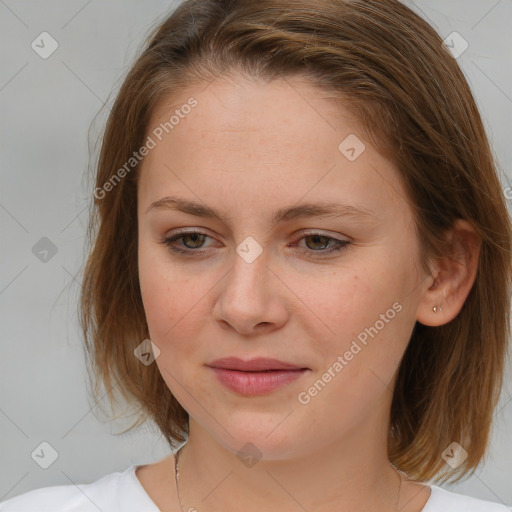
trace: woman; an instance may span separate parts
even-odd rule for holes
[[[3,503],[1,511],[36,510],[173,511],[367,511],[506,511],[506,506],[449,492],[428,482],[457,480],[473,471],[486,453],[493,412],[500,392],[509,332],[511,227],[482,120],[463,74],[433,28],[396,0],[233,1],[187,0],[159,26],[124,81],[107,124],[97,171],[91,230],[94,241],[83,280],[81,320],[99,394],[103,383],[113,404],[117,392],[140,407],[140,419],[152,419],[177,453],[149,465],[135,465],[80,488],[64,486],[40,488]]]

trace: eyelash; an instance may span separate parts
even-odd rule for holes
[[[350,242],[346,240],[340,240],[320,233],[312,232],[304,235],[299,240],[309,237],[316,236],[327,239],[328,243],[332,241],[337,244],[329,250],[323,250],[315,251],[307,248],[305,252],[309,252],[312,257],[320,257],[344,250]],[[192,256],[192,253],[200,253],[202,249],[184,249],[171,245],[176,241],[183,238],[184,236],[196,234],[205,236],[208,238],[212,238],[204,233],[197,231],[188,231],[176,234],[169,237],[165,237],[160,243],[166,245],[168,249],[174,252],[188,256]]]

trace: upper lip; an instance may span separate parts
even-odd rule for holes
[[[234,357],[220,358],[206,365],[210,367],[226,369],[230,370],[249,371],[280,370],[290,370],[307,369],[304,367],[271,358],[255,358],[248,360],[244,360]]]

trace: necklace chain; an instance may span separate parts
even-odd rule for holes
[[[184,511],[180,494],[179,483],[179,456],[182,449],[185,445],[182,445],[175,454],[175,478],[177,494],[181,512],[185,512]],[[399,483],[398,490],[395,496],[394,501],[394,511],[398,511],[398,504],[402,481],[399,470],[390,462],[391,465],[395,470],[399,478]],[[196,509],[188,509],[188,511]]]

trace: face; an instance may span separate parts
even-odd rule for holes
[[[375,431],[386,432],[395,374],[411,335],[424,286],[412,216],[395,168],[365,140],[356,121],[334,100],[308,82],[295,78],[263,84],[240,77],[224,78],[192,87],[154,111],[148,132],[156,144],[143,161],[138,188],[139,272],[140,284],[151,340],[161,351],[155,362],[170,390],[190,415],[191,425],[234,452],[250,441],[269,459],[289,458]],[[216,360],[233,357],[245,361],[269,357],[282,362],[248,367]]]

